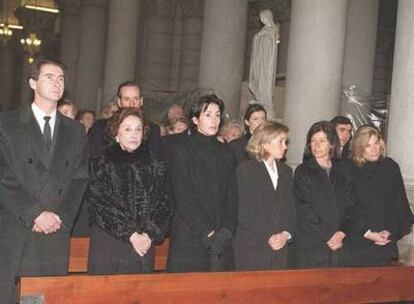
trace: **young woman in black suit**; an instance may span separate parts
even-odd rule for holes
[[[191,125],[189,132],[183,133],[182,137],[175,147],[170,161],[171,169],[170,173],[172,198],[174,203],[172,223],[170,233],[170,245],[167,266],[167,271],[172,272],[217,271],[234,269],[234,265],[231,241],[235,232],[237,213],[237,201],[234,177],[235,165],[234,157],[228,146],[218,141],[216,136],[219,129],[224,109],[224,102],[215,95],[206,95],[195,101],[190,108],[189,118]]]
[[[292,169],[285,164],[278,161],[283,158],[287,148],[288,128],[276,122],[268,122],[263,126],[258,127],[247,144],[247,151],[255,158],[242,162],[237,169],[237,174],[239,206],[237,229],[234,245],[236,268],[238,270],[282,269],[287,267],[287,244],[294,234],[295,224],[295,211],[292,187]]]

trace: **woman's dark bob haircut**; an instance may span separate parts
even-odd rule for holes
[[[307,134],[306,146],[305,151],[305,157],[309,158],[313,156],[311,150],[311,140],[313,135],[321,131],[325,133],[328,141],[331,146],[330,153],[330,158],[338,158],[339,140],[335,128],[331,122],[327,121],[320,121],[313,124],[309,130]]]
[[[194,127],[192,120],[194,117],[198,119],[199,118],[201,113],[206,111],[209,105],[211,104],[215,104],[219,107],[221,118],[222,119],[223,114],[225,106],[223,101],[215,95],[213,94],[209,94],[211,95],[206,95],[201,97],[192,104],[189,111],[189,120],[191,124],[192,127]]]
[[[119,127],[122,122],[128,117],[130,116],[134,116],[136,117],[142,122],[143,126],[143,141],[145,141],[148,137],[148,127],[144,119],[144,118],[143,114],[141,110],[136,108],[125,108],[118,111],[109,119],[109,122],[107,126],[107,134],[112,140],[117,136]]]

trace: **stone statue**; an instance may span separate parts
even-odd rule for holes
[[[275,119],[275,112],[272,97],[273,90],[275,83],[277,68],[277,46],[279,38],[279,24],[275,24],[271,10],[264,10],[260,12],[260,20],[264,25],[262,29],[254,35],[251,57],[249,80],[249,88],[254,96],[256,101],[262,104],[266,108],[268,119]]]

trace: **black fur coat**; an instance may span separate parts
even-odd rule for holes
[[[130,236],[135,232],[142,233],[147,233],[153,242],[161,241],[169,228],[171,211],[165,191],[166,168],[164,163],[151,156],[145,146],[139,148],[131,153],[122,150],[119,145],[115,144],[105,149],[103,156],[93,158],[90,163],[90,181],[86,196],[89,212],[89,223],[97,225],[111,236],[117,239],[128,241]]]

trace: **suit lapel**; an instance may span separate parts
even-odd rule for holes
[[[265,181],[265,185],[266,193],[274,193],[275,191],[270,175],[263,160],[259,162],[259,166],[260,180],[261,180]]]
[[[50,164],[51,158],[50,152],[48,151],[45,143],[39,126],[34,116],[30,107],[29,106],[25,106],[21,108],[21,121],[24,126],[24,130],[27,139],[30,143],[32,150],[46,168],[49,168]]]

